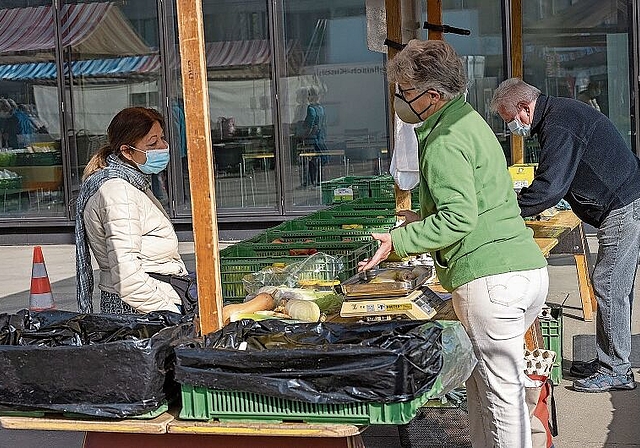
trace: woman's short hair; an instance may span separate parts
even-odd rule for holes
[[[467,87],[467,80],[461,59],[451,45],[444,41],[438,40],[430,40],[424,41],[413,39],[407,44],[404,49],[394,56],[387,64],[387,76],[389,81],[395,83],[406,83],[421,91],[432,90],[438,91],[445,100],[449,100],[464,92]]]

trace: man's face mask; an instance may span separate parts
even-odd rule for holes
[[[403,122],[413,124],[425,121],[420,117],[433,105],[431,104],[420,112],[416,111],[413,106],[413,103],[417,101],[421,97],[428,93],[425,91],[408,102],[404,96],[404,92],[416,89],[407,89],[403,90],[399,88],[401,93],[395,93],[394,104],[394,108],[397,115]]]
[[[530,125],[526,125],[521,123],[517,117],[511,121],[506,124],[511,133],[524,137],[528,137],[530,135],[531,127]]]

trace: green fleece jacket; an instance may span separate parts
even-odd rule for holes
[[[439,280],[443,287],[450,291],[477,278],[508,272],[534,269],[546,266],[546,260],[534,240],[532,230],[526,227],[522,218],[502,149],[493,132],[484,120],[460,95],[448,103],[416,129],[419,145],[421,220],[391,231],[394,250],[401,256],[430,252],[434,260]]]

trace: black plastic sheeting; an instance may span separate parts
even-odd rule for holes
[[[0,411],[45,411],[74,413],[97,417],[121,418],[148,413],[155,410],[178,392],[178,386],[173,382],[174,345],[185,338],[193,337],[194,325],[178,314],[166,312],[140,315],[83,314],[61,311],[31,312],[24,310],[14,315],[0,314]]]
[[[277,320],[240,320],[206,336],[204,345],[176,346],[176,380],[181,383],[221,390],[248,392],[320,404],[365,402],[388,403],[413,400],[431,389],[443,365],[441,345],[442,326],[436,322],[402,321],[345,324],[333,323],[288,323]],[[247,343],[247,350],[238,350],[243,342]]]

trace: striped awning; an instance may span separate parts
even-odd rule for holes
[[[71,72],[74,77],[85,77],[100,76],[104,77],[113,76],[123,76],[135,73],[148,73],[157,71],[160,67],[160,61],[158,56],[134,56],[121,58],[75,61],[71,63]],[[51,62],[41,62],[37,63],[0,65],[0,80],[11,81],[40,80],[51,80],[56,78],[57,72],[55,64]]]
[[[101,3],[63,4],[60,14],[62,46],[71,47],[75,53],[94,55],[115,55],[124,56],[149,54],[153,51],[142,41],[118,7],[112,3],[105,2]],[[55,22],[53,6],[45,6],[7,9],[0,9],[0,63],[40,60],[52,60],[55,47]]]
[[[269,64],[271,56],[269,42],[265,40],[250,40],[248,41],[228,41],[208,43],[206,47],[206,54],[207,66],[210,71],[247,67],[252,67]],[[156,55],[131,56],[73,61],[70,66],[72,77],[121,77],[133,74],[141,74],[157,72],[160,68],[160,56]],[[0,80],[13,81],[40,80],[51,80],[56,78],[57,73],[55,63],[51,62],[34,62],[30,63],[0,65]],[[299,58],[295,57],[294,45],[290,42],[287,46],[290,66]],[[175,65],[170,59],[170,65]]]

